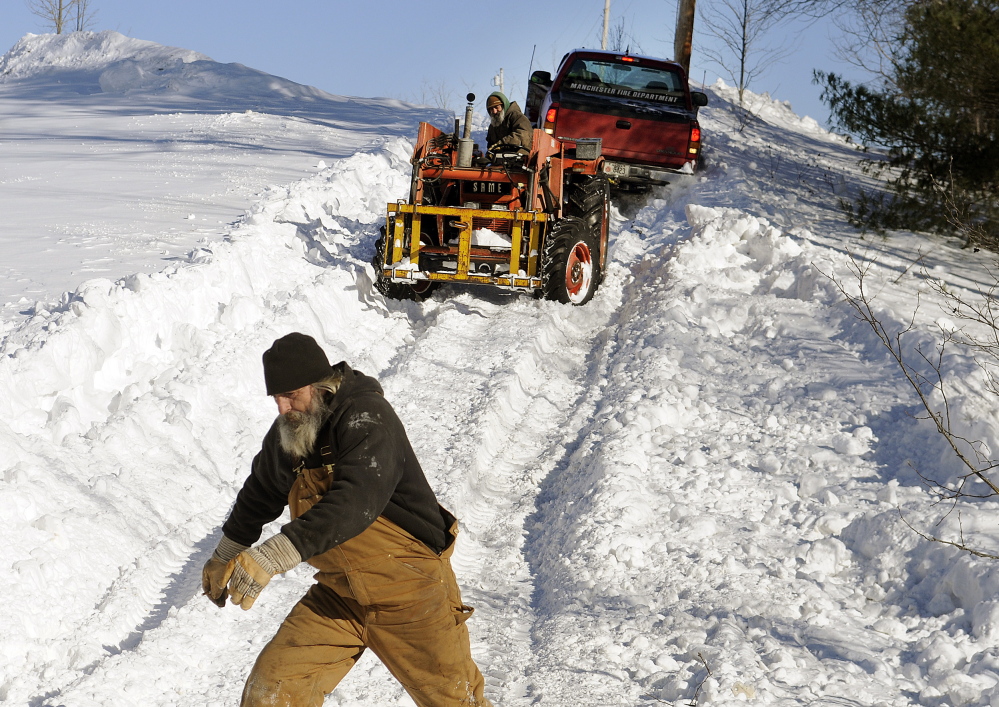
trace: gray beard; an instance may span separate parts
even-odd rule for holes
[[[494,114],[490,114],[490,121],[493,126],[499,126],[502,122],[505,117],[506,109],[500,111],[500,113]]]
[[[325,401],[321,390],[313,389],[313,399],[309,410],[302,412],[292,411],[278,416],[277,421],[280,447],[287,453],[297,459],[304,459],[314,450],[318,434],[324,423],[330,411]]]

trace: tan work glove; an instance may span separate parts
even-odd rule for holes
[[[228,592],[226,588],[230,575],[228,568],[229,562],[241,552],[249,547],[234,542],[223,535],[213,554],[203,568],[202,582],[204,594],[210,598],[217,606],[224,608]]]
[[[298,565],[302,560],[300,553],[286,536],[279,533],[258,546],[241,552],[229,562],[227,569],[229,573],[228,588],[231,603],[238,604],[243,610],[249,610],[262,590],[274,575],[288,571]]]

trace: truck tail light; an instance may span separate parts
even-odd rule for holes
[[[696,123],[691,126],[688,148],[688,158],[693,158],[697,156],[699,150],[701,138],[701,130]]]
[[[550,135],[554,134],[554,130],[559,106],[557,103],[552,103],[545,114],[544,123],[544,131]]]

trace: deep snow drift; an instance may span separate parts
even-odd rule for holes
[[[915,398],[826,275],[850,282],[848,250],[871,261],[883,320],[900,326],[909,320],[916,291],[924,294],[911,343],[929,342],[941,314],[925,281],[928,274],[958,288],[985,281],[992,256],[970,254],[909,234],[867,243],[844,225],[835,200],[862,184],[854,148],[766,97],[750,97],[759,116],[740,129],[727,88],[718,84],[701,116],[708,147],[706,169],[645,204],[622,203],[615,217],[609,277],[590,305],[575,308],[487,290],[446,287],[424,304],[386,301],[373,290],[368,260],[385,205],[407,191],[409,144],[389,130],[306,178],[270,190],[218,239],[174,263],[117,279],[90,279],[52,305],[10,324],[0,346],[0,509],[6,525],[0,559],[0,701],[14,705],[234,705],[253,658],[312,578],[305,565],[272,582],[250,612],[217,608],[200,595],[200,570],[274,411],[263,393],[260,354],[275,337],[296,329],[317,336],[329,353],[382,380],[440,497],[463,521],[455,562],[466,602],[478,607],[469,625],[489,696],[498,705],[774,704],[999,705],[999,565],[924,541],[898,519],[929,530],[943,512],[922,488],[914,468],[944,478],[959,470],[929,426],[913,418]],[[995,402],[985,397],[971,356],[958,350],[944,361],[959,430],[998,449]],[[357,706],[413,704],[377,661],[368,655],[326,703]],[[962,527],[984,546],[997,547],[992,501],[961,506]],[[93,76],[92,38],[72,47],[72,35],[59,46],[63,62]],[[87,183],[71,180],[52,221],[68,220]],[[71,125],[62,103],[35,104],[51,125]],[[90,95],[112,115],[128,114],[116,98]],[[175,117],[178,129],[202,119],[195,108]],[[15,50],[21,73],[42,71]],[[195,93],[178,67],[177,91]],[[271,151],[263,128],[248,133]],[[138,49],[116,61],[144,61]]]

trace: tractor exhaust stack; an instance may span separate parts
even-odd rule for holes
[[[458,153],[457,160],[458,162],[457,167],[471,167],[473,152],[473,143],[471,137],[472,125],[473,103],[476,96],[472,93],[468,93],[466,97],[467,103],[464,119],[464,129],[461,137],[458,141]]]

